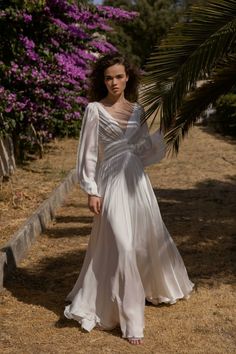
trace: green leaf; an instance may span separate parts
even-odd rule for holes
[[[205,108],[204,101],[211,103],[215,96],[207,91],[206,87],[205,95],[209,95],[208,97],[202,96],[203,102],[198,101],[198,107],[193,108],[192,112],[186,109],[187,102],[194,97],[194,92],[196,92],[196,97],[200,97],[200,92],[204,92],[197,88],[199,81],[209,81],[212,77],[211,85],[212,94],[219,90],[218,86],[214,87],[220,79],[217,75],[221,70],[224,64],[227,71],[228,64],[232,71],[231,63],[236,52],[236,1],[232,0],[215,0],[213,1],[208,1],[206,5],[197,5],[192,7],[183,17],[188,21],[180,23],[173,27],[166,37],[159,46],[155,48],[147,63],[146,70],[146,74],[143,80],[143,84],[146,88],[141,95],[141,102],[146,109],[146,119],[160,112],[161,118],[161,127],[165,130],[172,129],[172,133],[169,135],[168,143],[172,143],[175,151],[178,150],[180,140],[185,134],[199,115]],[[221,92],[227,92],[228,87],[232,87],[232,82],[236,81],[235,76],[222,81]],[[178,120],[178,124],[173,126],[173,122]],[[189,117],[184,113],[188,111]],[[195,103],[194,99],[191,104]]]

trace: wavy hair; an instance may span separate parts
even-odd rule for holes
[[[140,81],[140,72],[137,67],[133,66],[127,59],[127,58],[122,55],[118,53],[114,53],[112,54],[108,54],[99,58],[95,63],[93,63],[89,77],[89,86],[88,93],[89,101],[99,101],[106,97],[108,93],[108,91],[104,82],[104,71],[109,67],[113,65],[118,64],[124,65],[126,74],[129,76],[124,93],[125,98],[131,102],[136,102],[138,99],[138,88]]]

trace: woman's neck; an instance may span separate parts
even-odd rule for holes
[[[113,96],[108,94],[104,99],[104,101],[108,104],[113,105],[119,103],[125,102],[126,100],[124,96],[124,94],[123,94],[119,96]]]

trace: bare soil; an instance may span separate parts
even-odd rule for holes
[[[77,186],[69,195],[64,206],[58,210],[55,220],[33,246],[27,257],[6,283],[6,288],[1,294],[1,347],[4,353],[29,354],[48,353],[69,354],[85,353],[92,354],[96,353],[199,354],[203,353],[212,354],[236,353],[236,332],[235,263],[235,223],[236,186],[235,171],[236,162],[235,151],[235,142],[229,139],[214,135],[202,128],[194,127],[185,141],[177,158],[167,158],[160,163],[147,169],[155,191],[164,221],[172,236],[183,258],[191,280],[196,284],[194,292],[188,301],[181,300],[174,305],[145,306],[145,337],[143,345],[136,347],[123,340],[119,328],[109,332],[95,329],[90,333],[83,332],[75,321],[64,319],[63,314],[65,297],[71,289],[79,274],[86,250],[91,229],[92,215],[87,208],[87,197]],[[76,148],[69,154],[61,150],[61,163],[73,166]],[[36,188],[32,181],[35,189],[26,192],[39,202],[36,196],[41,188]],[[7,209],[4,214],[6,219],[8,214]],[[54,164],[49,157],[50,166]],[[32,173],[32,180],[37,176]]]

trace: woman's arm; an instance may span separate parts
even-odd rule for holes
[[[101,197],[98,192],[98,189],[96,181],[97,168],[98,160],[98,135],[99,121],[98,112],[95,106],[91,102],[86,108],[83,119],[82,124],[79,143],[77,159],[77,169],[78,177],[80,184],[81,188],[88,194],[88,204],[91,211],[97,214],[100,212],[101,204]]]

